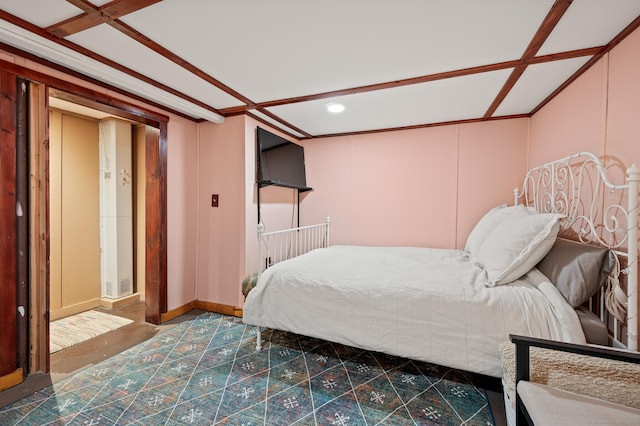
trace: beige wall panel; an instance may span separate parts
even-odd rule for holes
[[[53,313],[62,307],[61,294],[61,221],[61,163],[62,141],[62,114],[58,111],[52,110],[50,114],[49,129],[50,146],[49,151],[50,206],[50,309]]]
[[[99,137],[98,122],[69,115],[63,115],[62,120],[62,219],[62,303],[63,307],[79,304],[96,299],[99,306],[100,292],[100,238],[99,207]]]

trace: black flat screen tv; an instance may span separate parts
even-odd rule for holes
[[[273,185],[294,188],[301,190],[310,190],[306,184],[306,177],[303,147],[287,140],[264,129],[257,127],[257,178],[258,184],[262,186]]]

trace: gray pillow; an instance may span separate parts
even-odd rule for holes
[[[609,249],[587,245],[573,241],[561,239],[557,239],[548,254],[538,263],[537,267],[558,289],[569,303],[575,308],[587,302],[605,282],[614,267],[613,253]]]

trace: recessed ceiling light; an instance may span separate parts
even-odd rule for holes
[[[345,106],[341,104],[337,103],[328,103],[326,107],[328,111],[335,114],[343,112],[345,110]]]

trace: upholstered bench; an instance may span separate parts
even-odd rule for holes
[[[550,425],[619,424],[637,424],[640,420],[640,353],[591,345],[578,345],[520,336],[509,336],[515,345],[515,375],[507,367],[504,375],[505,393],[512,377],[515,382],[515,392],[516,424]],[[508,365],[510,361],[505,362],[514,345],[502,346],[503,365]]]
[[[517,387],[517,393],[530,418],[532,425],[586,425],[590,424],[605,425],[625,425],[640,424],[640,410],[571,392],[566,391],[549,386],[527,381],[519,381]]]

